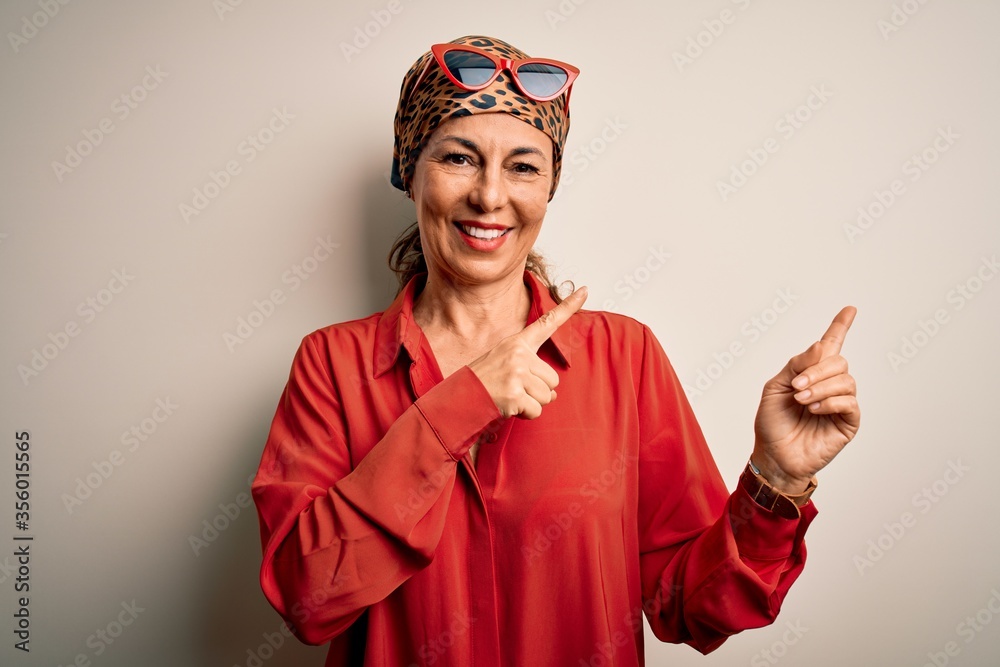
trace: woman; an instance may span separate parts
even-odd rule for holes
[[[404,77],[395,124],[394,182],[415,201],[419,235],[401,239],[393,249],[403,288],[385,312],[316,330],[301,341],[252,488],[260,516],[264,557],[260,580],[266,597],[307,644],[332,643],[326,665],[643,665],[643,614],[661,641],[684,642],[707,654],[735,632],[771,623],[805,560],[803,534],[814,516],[814,477],[856,433],[860,421],[853,380],[839,351],[855,310],[843,309],[822,339],[794,358],[763,388],[750,463],[733,493],[728,492],[670,363],[650,328],[624,315],[583,309],[586,287],[561,300],[532,248],[558,180],[575,68],[557,61],[518,63],[528,56],[498,39],[470,36],[432,47]]]

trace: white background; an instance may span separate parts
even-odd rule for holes
[[[15,432],[31,432],[31,654],[13,650],[13,546],[0,548],[1,663],[64,666],[81,654],[94,665],[247,665],[281,621],[259,593],[259,531],[252,506],[229,521],[219,515],[246,493],[298,341],[315,328],[384,310],[396,288],[384,260],[394,237],[414,219],[412,204],[388,184],[393,116],[402,74],[432,44],[475,32],[500,37],[534,55],[552,57],[579,65],[561,190],[551,206],[537,247],[554,263],[555,278],[591,288],[587,308],[620,311],[652,326],[685,384],[705,389],[690,399],[731,488],[751,449],[753,417],[763,382],[819,336],[844,304],[859,308],[844,350],[858,383],[864,421],[859,436],[821,476],[807,565],[773,626],[736,635],[709,657],[647,637],[648,665],[922,665],[936,657],[956,666],[999,664],[1000,604],[1000,544],[996,516],[999,283],[990,264],[1000,251],[997,197],[1000,97],[1000,4],[983,0],[798,2],[773,0],[660,3],[628,1],[460,3],[433,0],[349,3],[246,0],[232,7],[209,1],[52,3],[47,17],[38,1],[9,0],[0,7],[3,134],[0,234],[2,442],[0,539],[12,546]],[[296,290],[281,276],[313,252],[318,237],[340,245]],[[238,346],[223,339],[276,288],[285,298]],[[326,651],[287,640],[264,665],[321,665]],[[196,216],[180,212],[232,159],[240,169]],[[292,116],[251,161],[240,144],[267,127],[276,109]],[[132,602],[142,610],[111,645],[91,638]],[[65,501],[117,451],[119,464],[79,503]],[[213,519],[226,528],[196,550],[191,543]],[[145,440],[131,450],[121,435],[145,420]],[[646,271],[651,246],[671,255],[662,269]],[[785,313],[768,312],[781,289],[795,296]],[[851,234],[860,206],[881,214]],[[106,291],[115,270],[134,276],[116,293]],[[69,171],[56,166],[81,145],[85,154]],[[158,423],[157,399],[178,406]],[[772,138],[767,159],[743,164]],[[728,360],[723,353],[738,340],[745,352]],[[792,133],[780,122],[788,113],[800,117]],[[86,299],[104,299],[101,312],[87,310]],[[926,152],[926,170],[907,162]],[[980,631],[964,623],[979,612]],[[722,182],[741,184],[723,197]],[[77,336],[59,338],[75,322]]]

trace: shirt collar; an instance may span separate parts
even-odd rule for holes
[[[427,272],[421,272],[412,277],[390,305],[382,314],[376,326],[373,363],[374,377],[379,377],[397,363],[400,347],[405,348],[412,360],[416,358],[422,333],[412,314],[414,297],[426,282]],[[547,288],[532,272],[524,270],[523,281],[529,288],[531,295],[531,305],[526,324],[530,324],[556,305]],[[575,339],[571,327],[575,324],[572,316],[543,344],[552,346],[557,360],[569,368],[571,355],[571,341]]]

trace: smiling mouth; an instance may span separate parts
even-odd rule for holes
[[[457,222],[453,224],[462,232],[469,236],[485,240],[491,240],[505,235],[510,232],[512,227],[504,230],[488,229],[463,225]]]

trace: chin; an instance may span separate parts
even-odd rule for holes
[[[495,260],[485,260],[466,262],[451,266],[447,272],[456,283],[479,284],[486,284],[496,282],[515,274],[520,279],[526,259],[525,255],[518,264],[513,267],[506,263]]]

